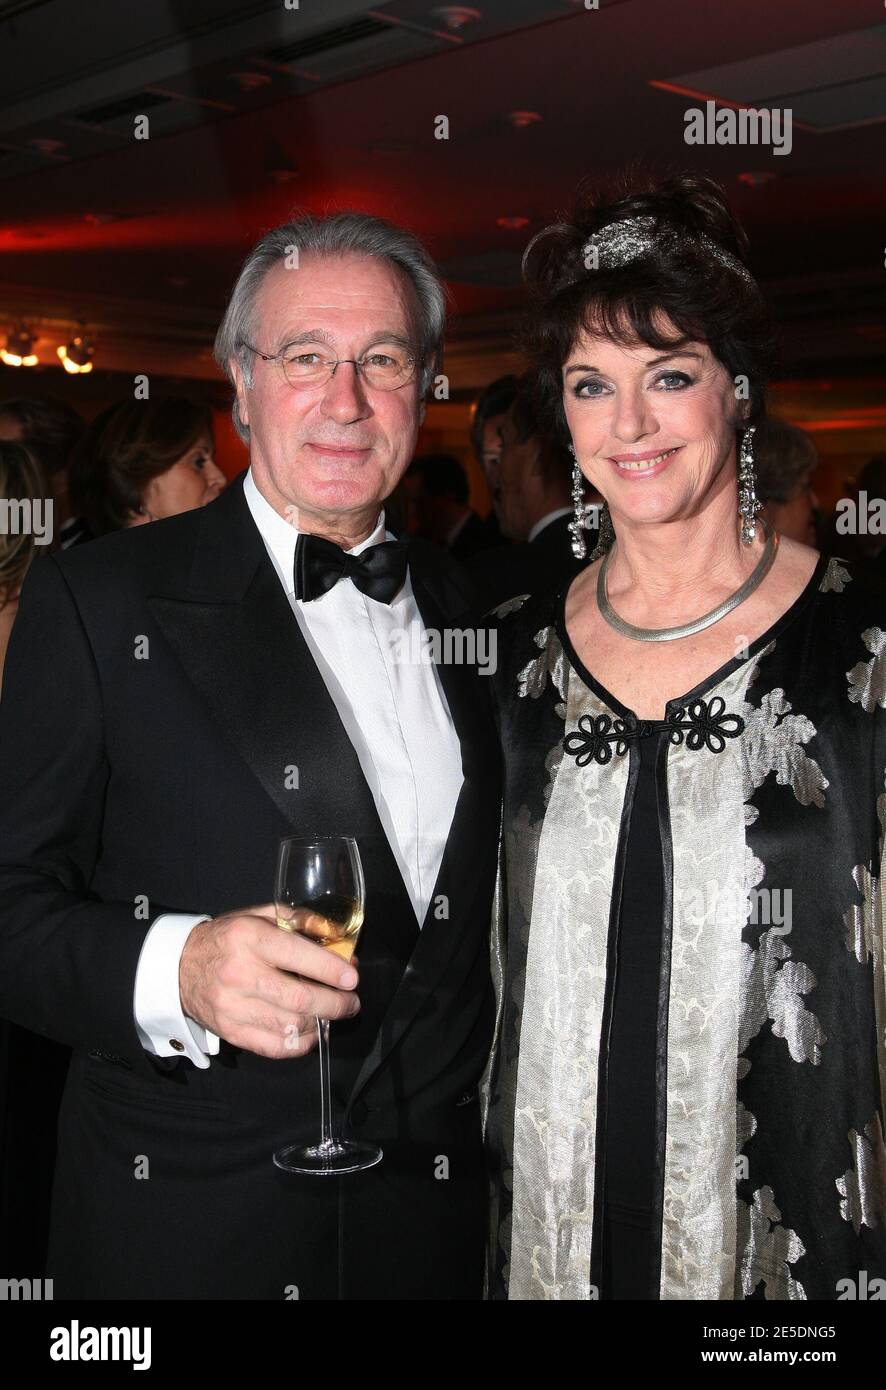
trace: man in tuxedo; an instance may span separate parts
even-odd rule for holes
[[[0,1014],[74,1048],[61,1110],[47,1273],[57,1298],[469,1299],[481,1296],[485,1206],[477,1086],[489,1049],[494,1013],[488,967],[488,924],[497,849],[499,778],[483,668],[450,660],[471,645],[424,638],[462,629],[472,596],[445,555],[387,532],[382,505],[411,459],[445,325],[442,287],[428,255],[413,236],[376,217],[345,213],[296,221],[270,231],[248,255],[219,331],[215,352],[235,385],[234,422],[249,446],[250,467],[210,506],[80,546],[34,567],[23,592],[0,705]],[[271,900],[278,841],[288,834],[355,836],[365,872],[367,908],[356,970],[305,937],[278,930]],[[276,1149],[318,1138],[320,1099],[315,1016],[332,1019],[332,1101],[343,1135],[382,1146],[380,1166],[344,1177],[295,1176],[273,1166]]]
[[[465,563],[477,593],[479,612],[486,612],[508,599],[522,594],[542,592],[566,585],[588,562],[574,558],[569,524],[573,516],[570,480],[571,457],[544,429],[535,412],[529,380],[520,381],[514,397],[497,425],[501,449],[492,474],[491,486],[502,533],[512,544],[485,551]]]

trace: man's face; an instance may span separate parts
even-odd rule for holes
[[[510,412],[501,418],[500,430],[501,448],[497,473],[497,512],[502,533],[511,540],[526,541],[530,529],[527,491],[538,466],[538,441],[533,437],[520,441]]]
[[[241,418],[249,426],[251,465],[259,487],[279,512],[287,511],[294,525],[307,530],[330,526],[349,531],[373,524],[380,504],[393,490],[412,457],[425,406],[420,399],[420,372],[401,389],[386,391],[368,387],[351,362],[342,361],[327,383],[307,388],[290,387],[277,364],[254,357],[253,387],[247,389],[236,361],[232,361]],[[279,265],[267,274],[256,296],[251,345],[264,353],[275,354],[298,338],[301,352],[316,351],[330,359],[360,359],[370,348],[382,352],[385,343],[416,345],[416,298],[406,277],[387,263],[358,255],[332,258],[303,257],[298,270]]]
[[[499,500],[499,468],[502,446],[502,427],[506,416],[502,414],[488,418],[483,427],[481,461],[490,491],[494,509],[500,521]]]

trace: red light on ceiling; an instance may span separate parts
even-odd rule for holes
[[[524,216],[501,216],[496,219],[496,225],[504,229],[511,230],[520,230],[529,225],[530,219]]]
[[[741,173],[737,177],[738,181],[747,186],[753,188],[761,187],[773,181],[777,177],[772,171],[746,171]]]

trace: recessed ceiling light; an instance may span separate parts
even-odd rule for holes
[[[34,349],[36,337],[24,324],[20,324],[13,332],[8,335],[5,347],[0,350],[0,358],[6,365],[14,367],[30,367],[38,365],[38,359]]]
[[[68,343],[57,348],[57,354],[65,370],[70,374],[84,374],[93,371],[94,346],[91,340],[85,332],[78,332],[72,336]]]
[[[458,5],[444,5],[436,8],[430,12],[434,18],[439,20],[450,30],[454,32],[468,24],[476,22],[482,19],[482,13],[475,8]]]

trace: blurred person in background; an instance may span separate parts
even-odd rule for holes
[[[764,505],[763,512],[772,529],[781,535],[807,545],[816,545],[816,512],[818,503],[812,488],[812,476],[818,464],[817,450],[810,436],[797,427],[777,418],[767,417],[758,427],[755,442],[758,482],[757,495]]]
[[[15,1024],[0,1019],[0,1247],[7,1269],[28,1269],[30,1277],[42,1277],[46,1252],[51,1187],[54,1165],[57,1112],[69,1060],[69,1049]],[[51,548],[39,543],[33,527],[21,527],[9,510],[0,527],[0,692],[5,658],[23,581],[34,559]],[[35,456],[20,443],[0,441],[0,500],[42,501],[46,498],[47,482]]]
[[[93,537],[196,509],[213,500],[225,486],[225,477],[215,463],[210,411],[184,398],[171,397],[150,401],[127,400],[108,407],[91,422],[73,454],[70,472],[71,496]]]
[[[516,397],[519,380],[514,373],[510,373],[504,377],[498,377],[483,389],[473,406],[470,427],[470,444],[483,471],[492,496],[492,509],[484,524],[497,546],[505,542],[495,503],[495,491],[498,485],[498,461],[502,451],[501,426]]]
[[[13,441],[23,444],[43,470],[53,502],[53,512],[56,544],[63,550],[85,538],[85,533],[81,519],[74,513],[70,499],[68,469],[72,453],[85,428],[84,420],[67,402],[50,396],[32,396],[0,401],[0,440]]]
[[[467,476],[461,462],[453,455],[441,453],[417,456],[411,463],[403,481],[403,490],[413,529],[418,535],[446,549],[453,558],[463,561],[494,544],[483,521],[468,505],[469,488]]]
[[[496,379],[486,387],[473,405],[470,438],[472,448],[485,473],[491,489],[494,481],[494,472],[501,450],[500,427],[518,392],[519,378],[514,374],[509,374]]]
[[[470,433],[470,440],[475,456],[483,469],[492,497],[493,507],[484,523],[489,534],[498,545],[505,540],[501,530],[496,504],[497,472],[502,446],[500,430],[505,415],[512,404],[518,390],[518,377],[513,373],[498,378],[486,387],[473,405]]]
[[[886,454],[880,454],[871,458],[859,474],[855,514],[858,519],[855,529],[854,544],[855,556],[868,572],[876,575],[878,579],[886,580],[886,533],[882,530],[880,518],[886,511]]]
[[[36,554],[47,547],[38,546],[33,530],[20,530],[11,511],[8,524],[5,517],[0,526],[0,689],[2,689],[2,672],[10,635],[17,610],[19,593],[25,576]],[[0,441],[0,501],[39,501],[45,498],[46,486],[44,475],[34,455],[21,444]]]
[[[496,505],[504,538],[514,543],[483,552],[466,565],[478,592],[483,613],[512,597],[554,589],[571,580],[588,561],[574,556],[569,526],[572,516],[571,481],[571,455],[556,441],[542,431],[531,395],[531,384],[527,379],[496,426],[502,446],[496,461]]]

